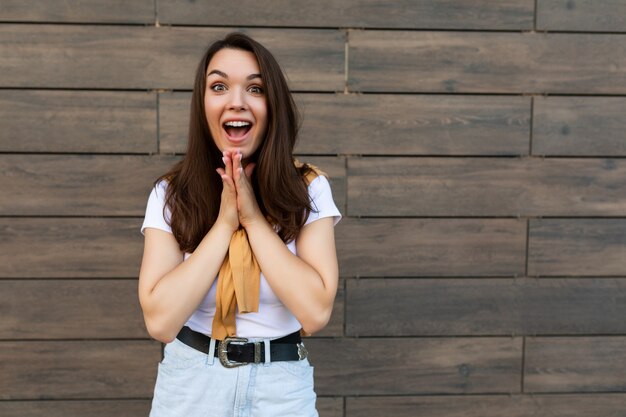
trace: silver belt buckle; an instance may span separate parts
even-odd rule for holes
[[[232,337],[228,337],[223,340],[219,341],[218,348],[218,357],[222,365],[227,368],[232,368],[248,364],[246,362],[242,362],[230,361],[227,355],[228,353],[227,348],[230,343],[247,343],[249,339],[243,338]]]
[[[308,357],[308,352],[304,345],[305,344],[301,342],[297,344],[298,354],[299,360],[302,360]]]

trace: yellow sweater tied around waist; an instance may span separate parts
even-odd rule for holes
[[[216,310],[212,325],[212,338],[219,340],[236,336],[236,313],[238,308],[240,314],[258,312],[259,304],[260,280],[260,267],[251,249],[245,229],[241,228],[232,235],[228,252],[219,271],[216,295]],[[312,169],[304,178],[308,186],[317,176],[322,175],[328,177],[326,173],[309,164]],[[294,159],[295,167],[300,168],[303,164]],[[300,332],[302,336],[310,336],[302,328]]]

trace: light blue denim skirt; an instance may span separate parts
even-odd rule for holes
[[[163,359],[159,364],[150,417],[279,417],[286,416],[319,417],[315,407],[316,395],[314,389],[314,369],[306,358],[298,361],[280,361],[256,364],[248,364],[233,368],[225,368],[212,353],[206,354],[186,345],[177,338],[165,345]],[[250,342],[264,340],[250,338]]]

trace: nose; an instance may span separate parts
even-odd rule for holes
[[[241,88],[232,88],[229,97],[228,107],[232,110],[241,110],[246,109],[247,105],[244,92]]]

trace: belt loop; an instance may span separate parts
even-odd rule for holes
[[[265,352],[265,361],[264,366],[269,366],[271,362],[270,344],[270,340],[269,339],[265,339],[263,340]]]
[[[208,355],[207,362],[209,365],[213,365],[214,361],[215,352],[215,348],[216,340],[211,337],[210,339],[209,350]]]

